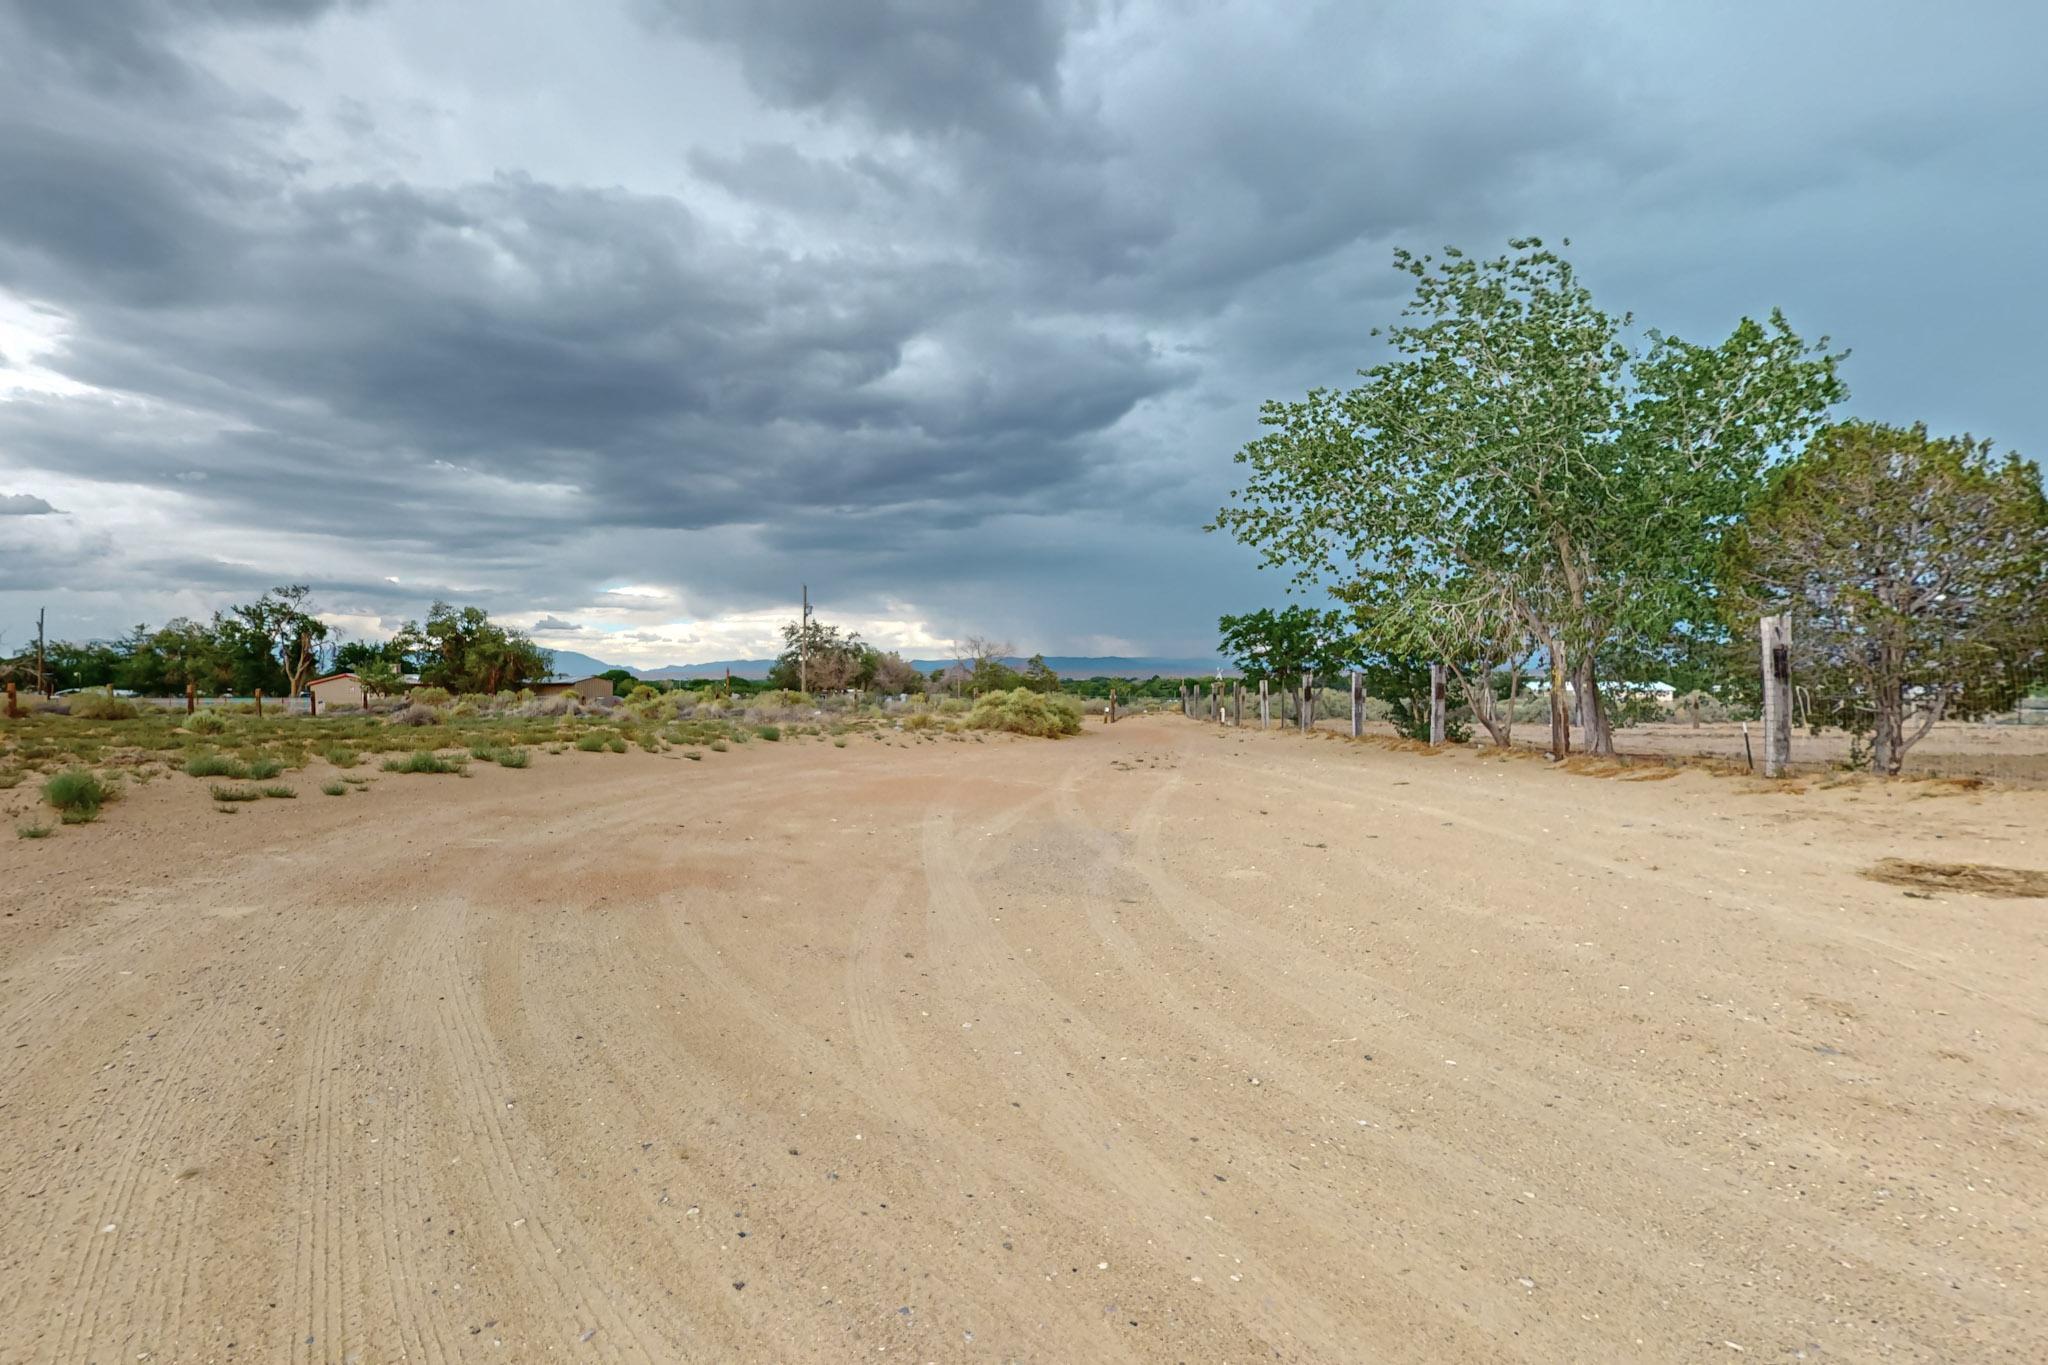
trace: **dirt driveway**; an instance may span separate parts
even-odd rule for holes
[[[1061,742],[757,743],[705,758],[568,754],[464,778],[378,775],[366,794],[263,802],[227,819],[184,777],[142,786],[94,825],[0,847],[0,1361],[1553,1361],[2048,1360],[2048,901],[1919,896],[1856,875],[1884,855],[2048,869],[2048,793],[1858,788],[1763,796],[1739,779],[1595,780],[1520,760],[1430,757],[1156,717]]]

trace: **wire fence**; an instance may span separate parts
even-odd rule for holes
[[[2048,635],[2040,648],[2014,648],[1943,675],[1909,681],[1899,689],[1893,743],[1902,747],[1895,770],[1903,778],[1985,779],[2017,785],[2048,787]],[[1716,692],[1682,692],[1663,684],[1616,684],[1602,689],[1617,759],[1646,763],[1701,763],[1763,774],[1768,770],[1760,688],[1736,684]],[[1885,771],[1883,711],[1867,686],[1855,686],[1841,667],[1801,674],[1797,649],[1788,664],[1789,749],[1781,770],[1789,775]],[[1186,716],[1211,723],[1299,731],[1304,708],[1315,730],[1345,734],[1354,732],[1349,675],[1317,680],[1305,703],[1298,683],[1268,688],[1262,714],[1258,685],[1233,679],[1188,681],[1179,708]],[[1520,679],[1495,709],[1509,744],[1536,751],[1551,748],[1550,699],[1541,679]],[[1413,718],[1427,699],[1373,696],[1361,686],[1357,733],[1388,738],[1425,739],[1426,731]],[[1453,690],[1444,697],[1443,728],[1447,742],[1487,747],[1495,741]],[[1572,752],[1587,752],[1587,731],[1576,699],[1566,690]]]

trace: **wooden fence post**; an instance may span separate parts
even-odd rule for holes
[[[1760,630],[1763,694],[1764,768],[1765,777],[1778,778],[1786,775],[1790,766],[1792,713],[1790,649],[1790,615],[1781,615],[1761,617]]]
[[[1362,737],[1364,718],[1364,696],[1362,671],[1354,670],[1350,673],[1351,695],[1351,734],[1353,738]]]
[[[254,695],[255,713],[257,717],[261,717],[263,713],[263,690],[260,688],[255,688]]]
[[[6,714],[9,719],[19,718],[20,713],[17,698],[17,684],[11,680],[6,683],[5,691],[6,695]]]
[[[1313,726],[1312,674],[1305,670],[1302,675],[1301,690],[1297,705],[1297,716],[1300,730],[1304,733],[1309,732]]]
[[[1114,724],[1116,720],[1117,699],[1115,689],[1111,688],[1109,692],[1108,703],[1105,724]]]
[[[309,689],[307,695],[308,717],[317,717],[318,711],[317,694]]]
[[[1441,747],[1446,741],[1446,703],[1445,666],[1439,662],[1431,664],[1431,688],[1430,743],[1432,747]]]
[[[1233,680],[1232,688],[1233,696],[1233,716],[1232,723],[1234,728],[1242,728],[1243,722],[1244,698],[1244,687],[1242,679]]]
[[[196,712],[196,685],[188,681],[185,691],[185,697],[188,717]]]
[[[1258,707],[1261,730],[1270,728],[1270,699],[1269,680],[1262,677],[1259,682]]]

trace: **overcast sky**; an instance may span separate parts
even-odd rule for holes
[[[1401,299],[1393,247],[1499,249],[1517,233],[1563,239],[1605,305],[1700,342],[1779,305],[1800,331],[1850,347],[1848,413],[1970,432],[2048,455],[2043,404],[2048,8],[2035,3],[1246,3],[1127,0],[0,0],[0,633],[15,647],[46,602],[55,636],[103,636],[303,580],[342,630],[374,636],[440,597],[482,605],[555,645],[641,665],[765,654],[806,581],[822,616],[918,654],[972,632],[1050,653],[1209,653],[1217,614],[1280,601],[1283,583],[1203,526],[1224,496],[1261,400],[1350,379]]]

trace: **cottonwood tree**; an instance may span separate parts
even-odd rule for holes
[[[493,622],[483,609],[473,606],[458,609],[438,600],[432,603],[423,627],[407,621],[392,643],[399,656],[420,659],[422,682],[458,693],[493,693],[503,690],[518,690],[530,682],[546,678],[552,672],[553,656],[521,633]]]
[[[853,686],[865,664],[865,647],[857,633],[845,632],[812,618],[802,623],[788,622],[781,629],[785,646],[768,678],[777,687],[793,691],[806,684],[814,692],[838,692]]]
[[[287,686],[286,696],[296,697],[305,683],[316,672],[318,643],[327,637],[330,628],[311,613],[311,587],[301,584],[276,587],[263,595],[255,603],[233,609],[252,635],[260,636],[283,671]]]
[[[1397,251],[1396,266],[1415,281],[1412,299],[1386,335],[1393,354],[1350,390],[1314,389],[1299,401],[1266,403],[1260,418],[1270,430],[1237,453],[1250,475],[1213,523],[1294,573],[1297,583],[1341,587],[1345,599],[1372,618],[1434,620],[1466,636],[1446,657],[1483,661],[1503,639],[1527,638],[1550,664],[1553,751],[1570,747],[1563,684],[1568,673],[1581,699],[1587,748],[1611,753],[1612,736],[1598,690],[1602,649],[1668,637],[1676,623],[1699,611],[1716,567],[1721,532],[1749,500],[1771,453],[1806,438],[1841,392],[1835,355],[1804,342],[1775,311],[1764,324],[1745,318],[1721,344],[1701,347],[1651,330],[1640,348],[1627,339],[1634,319],[1600,310],[1568,262],[1532,238],[1511,242],[1511,255],[1484,261],[1447,249],[1442,259]]]
[[[2003,711],[2048,665],[2048,507],[2038,466],[2015,455],[1995,456],[1988,441],[1930,437],[1924,424],[1907,429],[1852,421],[1827,429],[1797,458],[1783,465],[1726,548],[1730,600],[1750,623],[1761,612],[1791,612],[1794,675],[1822,700],[1814,715],[1871,736],[1871,764],[1876,772],[1896,776],[1905,753],[1945,716],[1964,718]]]

